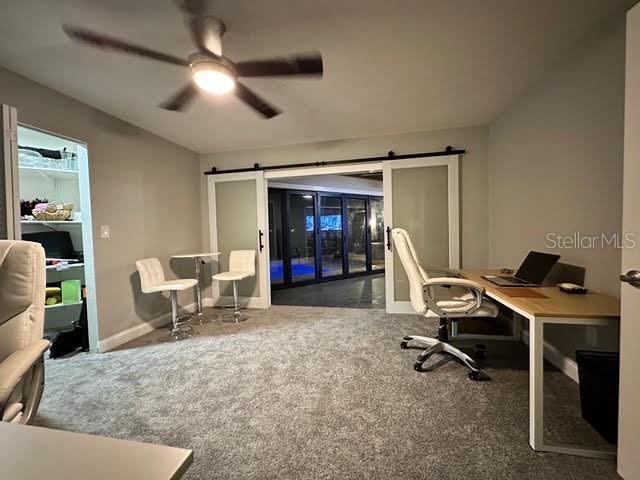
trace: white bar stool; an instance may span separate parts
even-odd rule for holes
[[[169,292],[172,309],[172,326],[171,335],[174,340],[179,340],[181,337],[188,336],[193,332],[193,327],[183,324],[192,317],[189,314],[179,318],[177,296],[177,292],[194,287],[197,283],[197,279],[182,279],[166,280],[162,266],[157,258],[147,258],[136,262],[136,266],[140,275],[141,283],[141,289],[143,293]]]
[[[255,271],[256,250],[232,250],[229,255],[229,271],[216,274],[211,278],[220,281],[231,281],[233,284],[233,294],[234,298],[233,311],[233,315],[225,317],[231,320],[235,320],[235,323],[246,320],[249,316],[242,316],[238,302],[237,282],[243,279],[255,276],[256,270]]]

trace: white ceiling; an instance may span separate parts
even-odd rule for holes
[[[23,0],[4,3],[0,17],[0,63],[8,68],[195,151],[205,153],[246,148],[484,124],[492,120],[532,84],[577,41],[601,23],[627,9],[638,0],[215,0],[211,9],[226,22],[228,31],[224,38],[224,53],[235,61],[316,50],[323,53],[326,74],[322,80],[247,79],[245,83],[285,112],[272,120],[264,120],[234,98],[203,97],[185,114],[164,111],[155,106],[188,81],[186,69],[133,57],[99,51],[72,43],[60,29],[61,22],[70,22],[127,39],[169,53],[185,57],[195,49],[173,0]]]

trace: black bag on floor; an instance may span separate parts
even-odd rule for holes
[[[49,352],[49,358],[54,359],[79,350],[84,351],[89,351],[89,349],[87,315],[86,296],[82,303],[80,316],[73,329],[59,332],[53,337],[51,346]]]

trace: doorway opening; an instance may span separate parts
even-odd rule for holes
[[[269,259],[271,300],[273,304],[370,308],[385,308],[385,283],[384,276],[385,258],[384,245],[385,231],[383,211],[384,203],[381,171],[341,175],[312,175],[304,177],[282,178],[268,182]]]
[[[97,349],[98,332],[90,197],[88,155],[87,147],[85,143],[40,130],[30,126],[19,124],[17,128],[20,213],[20,238],[40,243],[44,246],[47,263],[46,270],[47,291],[45,305],[45,336],[50,338],[60,331],[72,329],[85,315],[90,349]]]

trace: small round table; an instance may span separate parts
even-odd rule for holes
[[[202,300],[200,284],[200,278],[201,262],[203,258],[207,258],[219,256],[222,253],[218,252],[210,252],[206,253],[196,253],[178,254],[170,256],[173,259],[183,259],[190,258],[194,260],[195,264],[195,271],[197,283],[196,282],[197,309],[194,315],[202,318],[203,313],[202,306]]]

